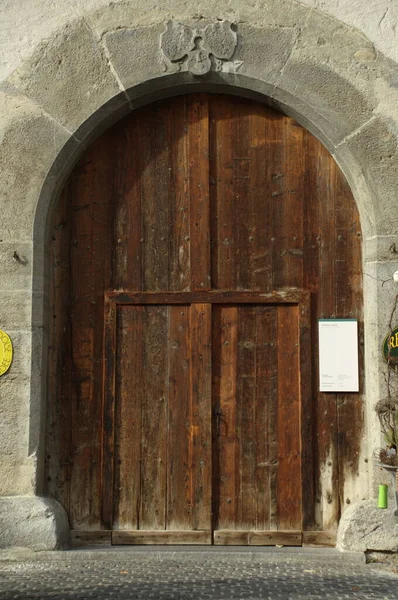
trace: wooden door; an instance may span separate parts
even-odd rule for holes
[[[164,543],[202,544],[211,543],[222,544],[300,544],[304,520],[303,489],[312,486],[312,465],[302,448],[302,435],[308,433],[308,418],[302,418],[310,406],[310,375],[306,360],[309,349],[309,294],[298,290],[277,294],[234,292],[137,293],[117,292],[108,294],[106,305],[105,351],[106,355],[104,421],[106,425],[103,460],[103,520],[113,532],[112,541],[116,544],[141,544]]]
[[[194,531],[200,542],[224,542],[264,543],[282,539],[260,533],[289,531],[291,544],[332,538],[344,507],[362,497],[360,451],[363,429],[363,395],[318,393],[317,318],[358,318],[362,332],[361,236],[358,212],[348,185],[329,153],[314,137],[292,119],[264,105],[243,98],[206,94],[191,94],[161,101],[137,110],[110,129],[89,147],[69,178],[53,214],[50,271],[50,341],[46,445],[45,492],[58,500],[66,509],[75,541],[111,542],[132,531],[150,540],[151,531],[162,532],[163,539],[191,538]],[[304,296],[310,317],[310,349],[303,351],[301,333]],[[247,294],[257,294],[255,303]]]
[[[308,352],[304,331],[306,323],[301,320],[301,344],[300,334],[299,307],[294,305],[227,305],[215,307],[213,323],[213,409],[216,419],[213,429],[213,519],[215,544],[300,544],[304,518],[302,492],[304,486],[312,486],[312,467],[302,454],[302,407],[306,411],[310,403],[306,395],[310,389],[309,371],[301,372],[300,358]]]
[[[107,360],[106,379],[106,420],[110,431],[104,442],[104,509],[103,520],[114,532],[111,540],[116,543],[211,543],[211,321],[210,306],[202,303],[169,305],[148,303],[136,305],[115,304],[110,300],[107,322],[107,356],[116,356],[116,361]]]

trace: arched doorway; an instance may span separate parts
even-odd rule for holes
[[[320,143],[295,121],[263,105],[237,97],[201,94],[182,96],[139,109],[104,134],[86,152],[68,180],[54,214],[51,266],[51,336],[46,464],[47,494],[58,499],[68,514],[75,539],[121,543],[299,544],[332,540],[345,499],[345,485],[355,486],[363,419],[360,394],[318,394],[316,319],[324,317],[362,318],[361,236],[358,214],[350,190],[333,159]]]

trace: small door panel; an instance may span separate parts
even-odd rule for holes
[[[302,527],[301,482],[301,437],[300,414],[301,395],[299,372],[299,310],[297,305],[250,306],[246,305],[226,306],[213,306],[213,522],[216,543],[227,543],[228,531],[234,532],[233,539],[246,539],[248,532],[278,530],[300,531]]]
[[[152,540],[157,531],[168,532],[210,531],[211,525],[211,453],[210,434],[211,418],[210,393],[211,372],[210,353],[210,305],[195,304],[174,306],[158,305],[118,306],[116,313],[115,426],[114,487],[112,530],[153,532],[145,539]],[[171,533],[166,539],[172,540]]]

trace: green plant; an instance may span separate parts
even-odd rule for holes
[[[387,367],[386,380],[387,396],[378,402],[375,408],[380,423],[381,431],[384,437],[385,446],[379,450],[378,455],[379,460],[384,464],[398,467],[398,371],[397,356],[392,356],[391,345],[393,327],[392,323],[398,306],[398,295],[396,295],[389,321],[388,350],[386,357]]]

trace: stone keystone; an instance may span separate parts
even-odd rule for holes
[[[224,62],[232,60],[237,44],[238,38],[237,34],[233,29],[230,21],[220,21],[214,24],[210,24],[203,28],[194,29],[187,25],[176,21],[168,21],[164,32],[161,36],[160,45],[163,53],[170,63],[176,64],[180,70],[186,69],[195,75],[204,75],[212,69],[219,71],[223,70]]]

